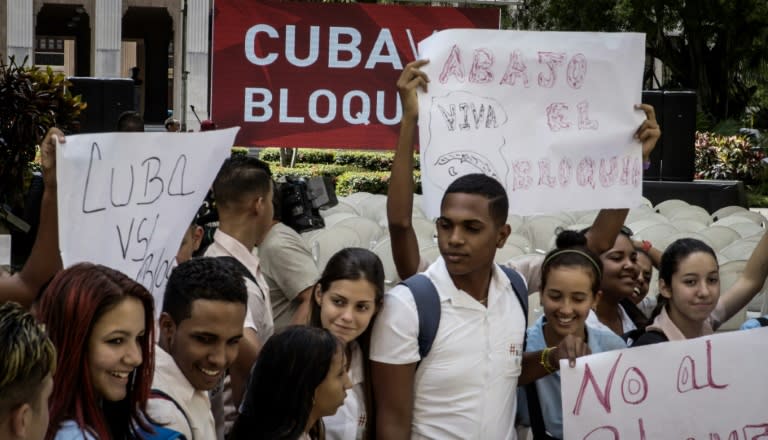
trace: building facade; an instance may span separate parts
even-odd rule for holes
[[[3,0],[0,6],[0,53],[7,62],[9,56],[14,56],[19,65],[26,56],[29,64],[48,65],[71,76],[114,78],[133,78],[138,92],[137,109],[149,124],[161,124],[170,114],[179,119],[185,118],[188,129],[198,130],[199,125],[195,116],[190,110],[193,106],[201,120],[209,117],[209,59],[212,0]],[[184,11],[185,4],[187,9],[186,18],[186,57],[182,56]],[[182,58],[186,58],[186,88],[182,76]],[[182,111],[185,100],[187,112]]]

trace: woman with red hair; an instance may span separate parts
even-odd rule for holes
[[[54,389],[50,399],[50,422],[45,440],[122,440],[140,438],[140,433],[153,430],[145,414],[153,373],[154,309],[152,296],[145,288],[118,271],[99,265],[80,263],[58,273],[42,295],[38,316],[46,326],[51,339],[60,354],[54,378]]]

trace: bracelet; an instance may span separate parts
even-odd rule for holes
[[[540,365],[546,370],[549,375],[557,371],[556,369],[552,367],[549,361],[549,353],[556,347],[549,347],[544,349],[541,353],[540,361]]]
[[[651,161],[650,159],[648,160],[643,162],[643,170],[648,170],[651,166]]]
[[[653,246],[652,245],[650,241],[646,240],[642,240],[641,245],[641,249],[646,253],[648,253]]]

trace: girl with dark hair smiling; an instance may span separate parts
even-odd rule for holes
[[[344,401],[347,391],[351,386],[345,367],[346,362],[341,342],[328,330],[302,326],[291,326],[272,337],[266,342],[254,367],[241,410],[229,437],[233,440],[323,440],[325,436],[322,418],[334,414]]]
[[[677,239],[663,252],[659,272],[659,289],[658,304],[652,315],[652,322],[632,346],[639,346],[668,341],[690,339],[711,334],[723,323],[727,321],[746,305],[762,288],[768,274],[768,234],[764,234],[757,246],[751,255],[743,272],[734,284],[721,295],[720,288],[719,267],[715,253],[712,248],[700,240],[689,238]]]
[[[77,440],[81,439],[118,440],[142,438],[144,432],[154,432],[145,415],[154,366],[153,336],[154,326],[153,298],[145,288],[118,271],[99,265],[80,263],[58,273],[43,294],[39,309],[39,318],[45,325],[59,354],[50,403],[50,423],[45,440]]]
[[[362,439],[373,438],[373,411],[370,370],[368,359],[372,324],[383,300],[384,290],[384,271],[381,261],[373,252],[360,248],[345,248],[333,255],[327,264],[313,292],[313,300],[311,304],[310,325],[327,329],[342,341],[347,361],[346,368],[353,386],[342,407],[333,415],[325,417],[326,437],[330,440]]]

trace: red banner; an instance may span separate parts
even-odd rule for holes
[[[434,31],[451,28],[499,28],[499,10],[495,8],[455,8],[358,4],[284,3],[263,1],[216,0],[214,11],[212,79],[212,117],[219,127],[242,126],[236,140],[237,145],[262,146],[393,149],[395,145],[401,112],[395,82],[404,65],[415,59],[417,43]]]

